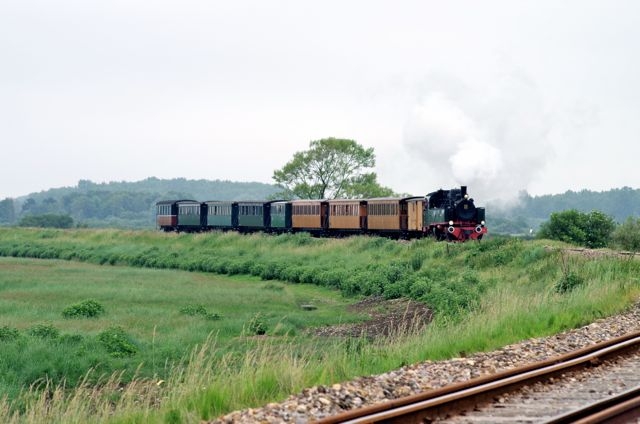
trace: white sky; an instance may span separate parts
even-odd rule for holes
[[[54,187],[73,186],[82,178],[97,182],[138,180],[150,177],[272,182],[272,173],[313,140],[328,137],[349,138],[376,150],[379,181],[399,192],[420,194],[465,183],[476,197],[513,197],[522,189],[538,195],[583,189],[604,190],[625,186],[640,188],[640,173],[635,166],[640,157],[640,1],[630,0],[455,1],[324,1],[110,0],[2,0],[0,10],[0,200]]]

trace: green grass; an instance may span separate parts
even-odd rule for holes
[[[563,254],[563,243],[496,238],[477,243],[454,245],[422,240],[404,243],[378,238],[316,239],[303,235],[278,236],[223,234],[176,235],[141,231],[0,229],[0,255],[74,260],[70,261],[0,258],[0,392],[10,397],[0,404],[0,419],[4,422],[199,422],[232,410],[277,401],[308,386],[343,381],[357,376],[378,373],[426,359],[436,360],[490,350],[524,339],[554,334],[621,311],[637,300],[640,293],[640,262],[636,259]],[[344,310],[361,295],[379,294],[387,298],[410,297],[430,305],[436,312],[435,321],[426,329],[411,328],[385,339],[316,339],[306,335],[305,328],[359,319]],[[79,310],[90,299],[105,309],[91,318],[64,318],[63,310]],[[557,288],[569,274],[579,283]],[[317,309],[305,312],[299,305],[312,303]],[[29,389],[27,384],[39,381],[45,386]],[[255,335],[262,326],[266,327],[266,335]]]
[[[182,357],[212,334],[226,347],[217,353],[219,357],[229,351],[241,351],[250,347],[242,335],[251,336],[250,323],[258,313],[267,333],[275,337],[303,334],[307,328],[355,320],[359,317],[344,311],[347,301],[334,292],[311,285],[276,285],[253,279],[246,280],[195,273],[116,267],[104,267],[73,262],[11,258],[0,258],[0,325],[20,335],[9,340],[1,340],[0,374],[9,378],[0,378],[0,395],[15,397],[21,389],[40,379],[49,379],[54,386],[65,380],[68,385],[75,386],[91,368],[96,376],[124,369],[123,380],[129,380],[133,376],[167,378],[167,364],[178,362]],[[64,310],[92,298],[104,308],[104,312],[95,318],[65,318]],[[118,340],[126,336],[134,353],[119,355],[113,346]],[[299,306],[304,303],[312,303],[319,308],[307,312]],[[124,335],[112,334],[114,328],[121,328]],[[206,313],[183,313],[190,310],[201,311],[201,307]],[[53,330],[59,334],[48,334]]]

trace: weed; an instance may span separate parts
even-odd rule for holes
[[[565,293],[573,291],[574,289],[583,285],[584,283],[584,279],[572,271],[562,275],[564,276],[555,284],[554,288],[556,292],[561,293]]]
[[[559,293],[566,293],[572,291],[576,288],[584,284],[584,279],[571,269],[571,264],[567,254],[565,252],[561,252],[560,256],[561,262],[562,276],[560,280],[555,283],[554,287],[555,291]]]
[[[413,253],[409,261],[409,263],[413,271],[418,271],[422,268],[425,258],[426,260],[427,255],[425,250],[418,250],[414,252]]]
[[[185,307],[180,309],[180,312],[185,315],[192,316],[201,316],[208,320],[218,320],[222,318],[219,314],[215,313],[208,312],[204,305],[198,304],[200,305],[189,305]]]
[[[267,330],[267,326],[261,313],[256,313],[249,322],[247,326],[248,330],[251,334],[258,335],[262,335],[266,334]]]

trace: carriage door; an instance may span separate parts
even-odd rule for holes
[[[327,202],[321,202],[320,209],[321,221],[320,219],[321,225],[322,229],[328,229],[329,225],[328,221],[329,215],[329,206]]]
[[[367,206],[366,201],[362,201],[360,204],[359,208],[360,224],[360,229],[364,231],[366,231],[368,227]]]
[[[405,201],[400,201],[398,205],[399,209],[400,228],[402,231],[406,231],[408,227],[408,211],[407,202]]]

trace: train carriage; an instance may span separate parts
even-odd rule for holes
[[[293,231],[307,231],[316,234],[320,234],[326,232],[328,229],[328,202],[325,200],[295,200],[290,202],[292,206],[292,213],[291,215],[292,223],[291,227]]]
[[[416,235],[423,235],[424,225],[424,213],[426,202],[424,195],[419,197],[411,197],[402,199],[401,204],[403,211],[406,207],[406,225],[403,217],[403,228],[409,236]]]
[[[351,199],[334,199],[328,201],[328,227],[332,232],[341,233],[361,233],[367,230],[367,203],[365,200]]]
[[[176,200],[167,200],[163,201],[156,202],[156,222],[157,228],[161,229],[165,231],[173,231],[177,229],[178,217],[178,208]]]
[[[418,237],[422,235],[423,227],[423,211],[425,203],[424,197],[408,197],[406,198],[376,198],[367,200],[368,226],[368,232],[375,234],[403,237]]]
[[[269,215],[265,213],[265,202],[261,201],[240,201],[238,204],[238,220],[237,227],[239,231],[249,231],[261,229],[265,229],[268,225],[265,225],[265,217]]]
[[[188,231],[186,232],[200,231],[204,226],[206,218],[206,209],[200,202],[191,200],[176,201],[178,214],[177,215],[177,225],[176,227],[178,231]]]
[[[237,225],[237,202],[229,201],[207,201],[205,203],[207,211],[206,222],[207,229],[212,229],[229,230],[235,228]]]
[[[290,231],[292,227],[292,204],[288,201],[275,201],[271,203],[270,210],[270,223],[269,230],[272,232],[281,232]]]

